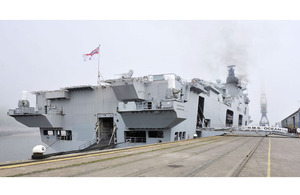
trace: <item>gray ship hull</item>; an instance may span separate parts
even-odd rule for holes
[[[238,80],[234,75],[234,69],[230,67],[226,83],[213,83],[204,81],[200,79],[193,79],[190,83],[175,74],[150,75],[136,78],[126,77],[104,81],[95,87],[91,85],[68,87],[52,91],[41,91],[33,92],[36,96],[36,107],[30,107],[28,100],[20,100],[18,108],[9,110],[8,114],[21,123],[29,127],[39,127],[42,141],[58,152],[81,150],[97,145],[102,145],[122,147],[127,146],[190,139],[196,136],[213,136],[222,133],[217,129],[239,128],[247,125],[251,122],[248,109],[249,99],[244,92],[245,88],[240,85]],[[212,130],[210,132],[204,131],[208,128]]]

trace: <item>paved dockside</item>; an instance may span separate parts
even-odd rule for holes
[[[289,138],[277,136],[262,137],[248,136],[217,136],[212,137],[156,144],[146,145],[137,147],[80,153],[52,157],[41,160],[32,160],[7,163],[0,164],[0,176],[4,177],[11,176],[36,177],[230,177],[234,176],[247,177],[300,177],[300,154],[299,150],[300,146],[300,139],[296,138]]]

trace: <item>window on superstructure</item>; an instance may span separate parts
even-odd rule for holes
[[[148,102],[147,105],[148,109],[152,109],[152,102]]]
[[[182,132],[179,132],[179,140],[183,139],[182,138]]]
[[[174,141],[178,140],[178,132],[175,132]]]
[[[148,132],[149,138],[163,138],[164,136],[163,131],[150,131]]]
[[[72,131],[70,130],[66,130],[66,140],[72,140]]]
[[[204,127],[210,127],[210,119],[205,119],[204,122]]]
[[[62,140],[71,141],[72,139],[72,131],[70,130],[57,130],[57,139]]]
[[[51,136],[55,135],[54,131],[52,130],[44,130],[43,133],[43,135],[47,135]]]
[[[48,131],[47,130],[43,130],[43,135],[48,135]]]
[[[127,131],[123,132],[125,133],[125,142],[136,143],[146,143],[146,131]]]

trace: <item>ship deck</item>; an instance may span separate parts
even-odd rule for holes
[[[46,159],[38,160],[29,160],[1,163],[0,166],[0,177],[6,177],[10,176],[23,177],[300,177],[300,139],[278,136],[274,135],[266,137],[260,136],[249,136],[227,135],[172,142],[162,143],[125,148],[109,149],[111,150],[94,151],[57,156],[53,156]]]

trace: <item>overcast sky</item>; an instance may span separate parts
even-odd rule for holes
[[[260,111],[260,96],[263,88],[265,92],[268,104],[268,117],[271,124],[279,122],[290,114],[298,109],[300,97],[300,91],[298,87],[300,64],[299,54],[300,48],[300,21],[205,21],[201,20],[185,21],[142,21],[42,21],[1,21],[0,22],[0,81],[1,95],[0,108],[15,108],[22,95],[22,91],[53,90],[68,86],[92,84],[97,85],[97,60],[84,62],[82,54],[90,52],[100,44],[100,67],[102,75],[106,79],[117,78],[116,74],[127,72],[132,69],[135,77],[153,74],[166,73],[174,73],[189,81],[194,77],[211,81],[218,79],[226,81],[228,65],[236,65],[236,74],[248,82],[248,90],[250,101],[250,114],[254,120],[253,124],[258,124],[261,116]],[[28,97],[33,107],[35,103],[35,96],[29,93]]]

